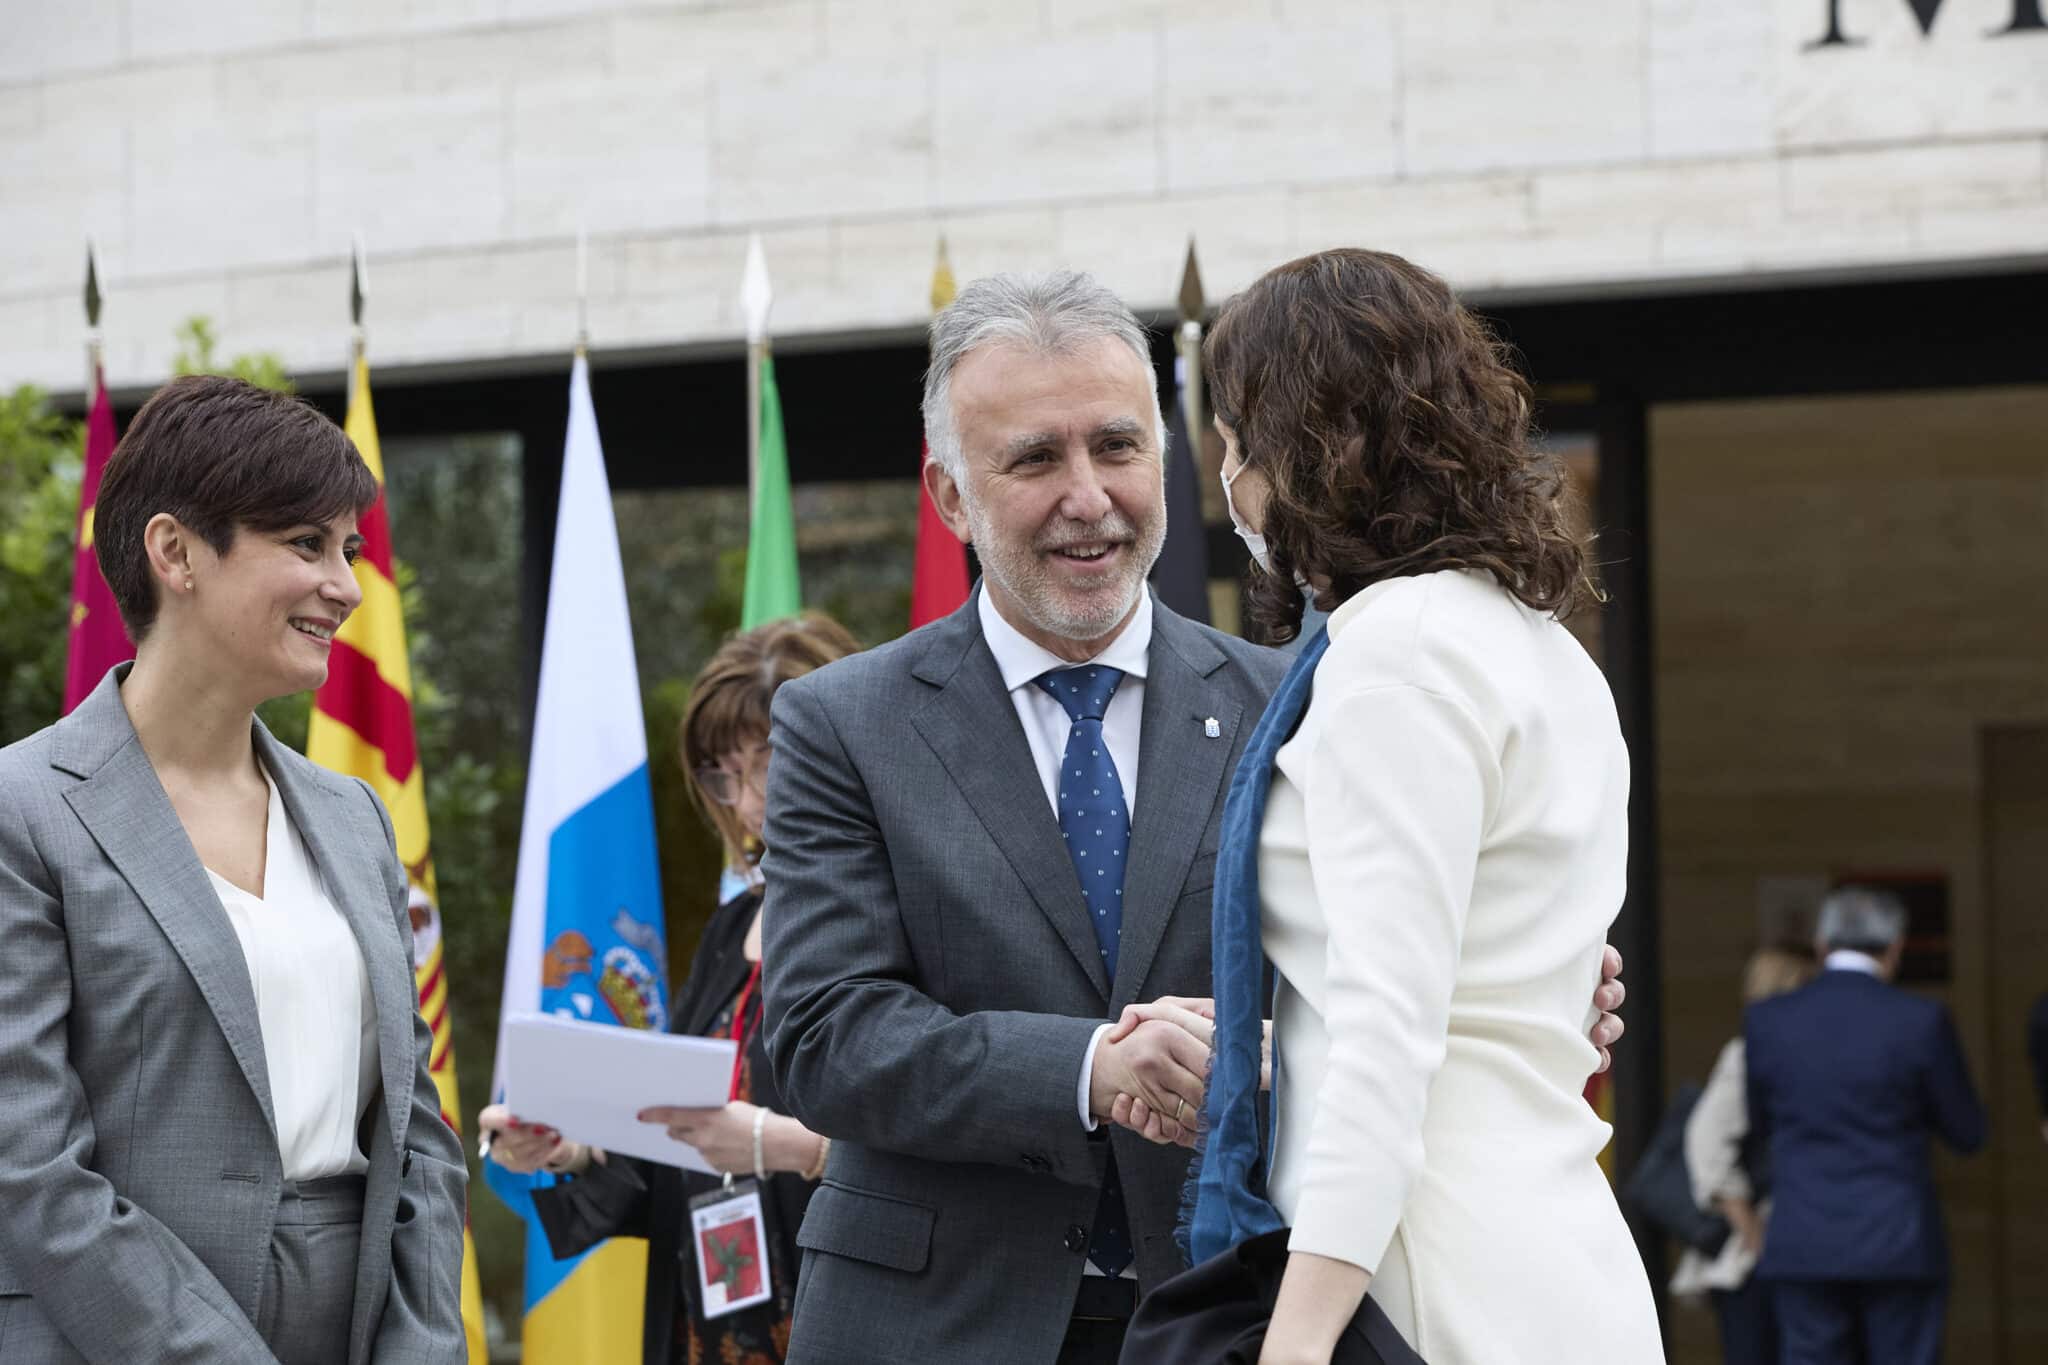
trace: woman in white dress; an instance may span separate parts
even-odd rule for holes
[[[1240,920],[1277,969],[1275,1131],[1266,1197],[1292,1235],[1262,1363],[1328,1362],[1367,1292],[1429,1365],[1662,1361],[1661,1336],[1645,1271],[1597,1158],[1610,1133],[1581,1096],[1598,1063],[1588,1003],[1625,890],[1629,761],[1605,678],[1559,619],[1592,597],[1583,539],[1567,524],[1560,467],[1531,440],[1529,390],[1492,337],[1436,277],[1393,255],[1338,249],[1275,268],[1224,308],[1206,351],[1233,517],[1259,561],[1254,604],[1282,640],[1299,631],[1304,583],[1329,616],[1326,639],[1307,642],[1310,696],[1295,732],[1277,747],[1257,842],[1255,908]],[[1219,861],[1218,972],[1225,964],[1225,878]]]

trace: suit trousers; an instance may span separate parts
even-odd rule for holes
[[[1917,1281],[1779,1281],[1770,1284],[1780,1325],[1781,1365],[1937,1365],[1941,1355],[1948,1287],[1945,1283]]]
[[[1728,1365],[1780,1365],[1779,1329],[1771,1286],[1752,1275],[1738,1290],[1712,1290],[1711,1299],[1718,1321],[1723,1361]]]
[[[363,1213],[365,1181],[361,1176],[340,1176],[300,1182],[285,1181],[274,1228],[256,1328],[281,1365],[346,1365]],[[0,1298],[0,1360],[9,1365],[84,1365],[85,1357],[72,1348],[28,1297]]]
[[[361,1176],[339,1176],[285,1183],[272,1236],[257,1328],[282,1365],[346,1365],[363,1214],[365,1181]]]

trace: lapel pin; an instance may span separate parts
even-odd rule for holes
[[[1204,719],[1203,724],[1205,737],[1212,739],[1218,738],[1222,735],[1219,723],[1215,717],[1211,716]]]

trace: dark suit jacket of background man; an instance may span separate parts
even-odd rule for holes
[[[1056,1356],[1073,1310],[1109,1143],[1114,1144],[1143,1288],[1179,1269],[1173,1238],[1187,1155],[1103,1125],[1092,1140],[1079,1119],[1076,1082],[1092,1031],[1135,1001],[1210,994],[1210,896],[1223,798],[1240,749],[1289,661],[1154,606],[1121,947],[1115,981],[1107,981],[1071,861],[972,600],[946,620],[782,686],[775,699],[765,838],[766,1028],[781,1091],[796,1117],[834,1139],[829,1167],[798,1236],[805,1250],[789,1359],[797,1365],[915,1361],[922,1365],[1048,1365]]]
[[[2034,1005],[2028,1027],[2028,1049],[2043,1118],[2048,1121],[2048,994],[2044,994]]]
[[[1752,1005],[1745,1022],[1751,1129],[1769,1147],[1773,1184],[1771,1218],[1757,1274],[1766,1280],[1945,1282],[1950,1266],[1931,1163],[1930,1139],[1937,1135],[1959,1152],[1974,1152],[1985,1142],[1987,1124],[1947,1009],[1860,972],[1828,969],[1801,990]]]

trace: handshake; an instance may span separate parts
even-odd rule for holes
[[[1193,1147],[1198,1133],[1213,1042],[1214,1000],[1167,996],[1149,1003],[1129,1006],[1096,1046],[1090,1080],[1089,1110],[1097,1118],[1114,1122],[1156,1143]],[[1271,1022],[1266,1023],[1262,1044],[1261,1089],[1271,1085]]]
[[[1165,996],[1147,1004],[1129,1006],[1097,1045],[1090,1079],[1090,1114],[1126,1127],[1151,1141],[1193,1147],[1198,1133],[1213,1042],[1214,1001],[1210,999]],[[1625,1025],[1616,1013],[1625,999],[1622,956],[1610,945],[1604,949],[1599,981],[1589,1002],[1592,1021],[1587,1037],[1598,1058],[1595,1075],[1611,1066],[1610,1048],[1621,1038]],[[1263,1031],[1260,1088],[1270,1090],[1272,1070],[1272,1030],[1268,1020]]]

